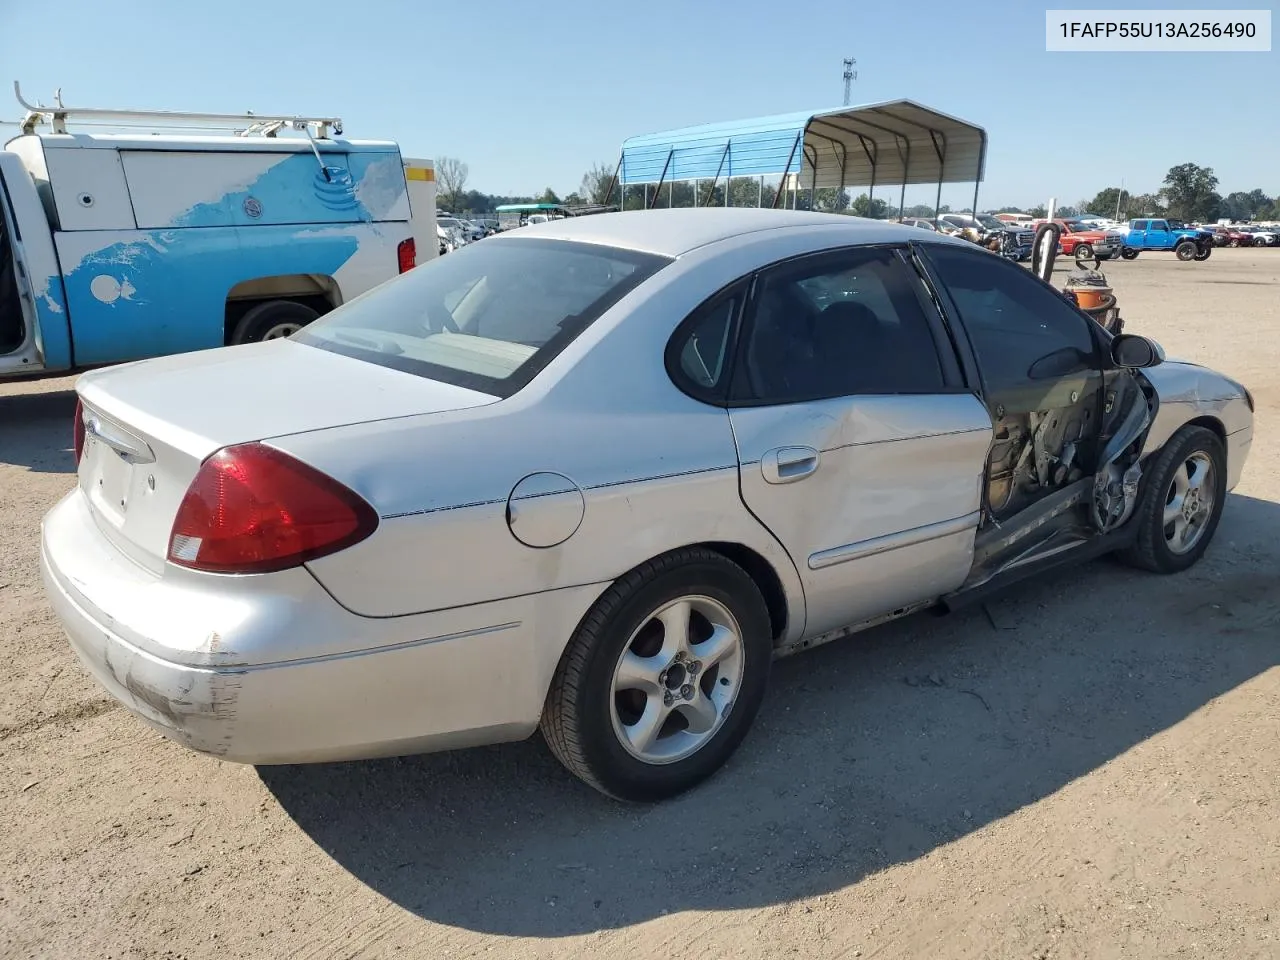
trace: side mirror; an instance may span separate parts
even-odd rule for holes
[[[1111,344],[1111,357],[1116,366],[1124,368],[1146,368],[1155,366],[1165,361],[1165,354],[1162,347],[1152,339],[1137,334],[1122,334],[1113,338]]]

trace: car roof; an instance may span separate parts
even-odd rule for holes
[[[676,257],[703,246],[749,234],[776,229],[841,226],[847,229],[850,243],[884,243],[904,240],[904,231],[917,231],[908,235],[914,238],[919,229],[899,224],[845,215],[774,209],[705,207],[615,212],[572,217],[522,228],[503,235],[502,240],[538,237],[580,241]]]

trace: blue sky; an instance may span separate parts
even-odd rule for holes
[[[47,102],[60,84],[66,104],[188,110],[338,114],[351,137],[398,139],[407,156],[457,156],[470,164],[470,187],[498,193],[569,192],[592,162],[615,162],[622,138],[690,124],[839,105],[843,57],[858,59],[853,103],[907,97],[987,127],[991,148],[980,205],[1031,205],[1053,196],[1072,203],[1122,179],[1134,191],[1155,190],[1170,165],[1190,161],[1215,168],[1223,191],[1258,188],[1280,193],[1280,133],[1275,94],[1280,85],[1280,53],[1196,54],[1052,54],[1044,52],[1045,7],[1174,8],[1175,2],[1092,3],[928,0],[807,0],[805,4],[739,0],[650,0],[642,5],[574,0],[362,0],[224,0],[217,4],[130,0],[113,4],[75,0],[54,3],[61,24],[54,29],[44,3],[0,0],[0,78]],[[1182,8],[1268,8],[1271,0],[1203,1]],[[972,187],[944,188],[943,202],[967,206]],[[7,90],[0,93],[0,119],[15,120],[20,110]],[[908,192],[908,202],[934,198],[927,188]]]

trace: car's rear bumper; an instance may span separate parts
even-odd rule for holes
[[[134,565],[100,533],[78,489],[49,512],[42,526],[41,566],[47,593],[79,659],[102,686],[141,719],[190,748],[229,760],[264,764],[339,760],[431,751],[524,738],[535,729],[552,672],[568,636],[600,589],[587,587],[412,616],[374,619],[356,616],[340,606],[305,570],[288,571],[282,594],[263,589],[264,577],[220,577],[198,599],[183,577],[159,577]],[[270,660],[274,648],[290,659]]]

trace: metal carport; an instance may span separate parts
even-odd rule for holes
[[[937,183],[935,214],[940,206],[942,184],[974,182],[974,213],[980,181],[984,178],[987,138],[983,128],[906,99],[880,103],[700,125],[625,139],[609,193],[618,185],[657,184],[655,196],[665,182],[711,180],[710,198],[720,178],[781,176],[784,187],[790,174],[798,187],[842,189],[849,185],[868,185],[869,198],[878,184],[900,186],[899,216],[904,208],[906,185]],[[784,190],[780,188],[774,199],[775,207]]]

